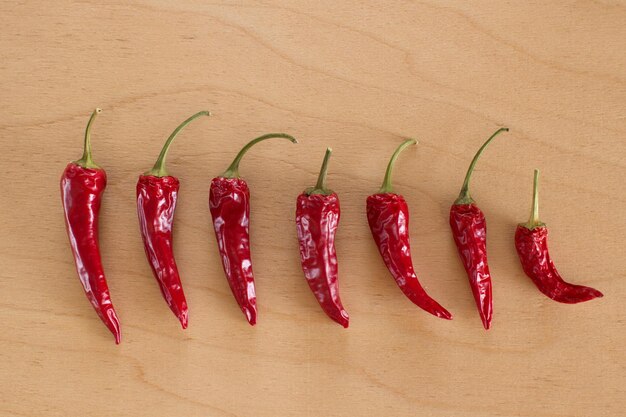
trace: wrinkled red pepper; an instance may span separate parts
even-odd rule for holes
[[[554,265],[549,254],[547,242],[548,230],[545,224],[539,220],[538,209],[538,183],[539,171],[535,169],[533,187],[533,202],[529,222],[517,225],[515,237],[515,244],[519,258],[525,273],[535,284],[540,291],[553,300],[563,303],[573,304],[591,300],[603,296],[601,292],[593,288],[568,283],[563,280]]]
[[[165,168],[165,161],[170,145],[181,130],[197,117],[210,115],[209,111],[201,111],[187,119],[176,128],[165,143],[157,160],[152,169],[139,176],[136,189],[137,195],[137,207],[141,233],[146,255],[163,296],[169,307],[179,320],[183,328],[187,328],[188,322],[188,308],[181,282],[173,251],[172,230],[179,186],[179,179],[169,175]]]
[[[60,186],[66,226],[78,275],[86,295],[100,318],[114,336],[117,344],[121,342],[121,331],[119,321],[112,303],[103,269],[99,247],[99,236],[98,221],[102,195],[106,186],[106,172],[93,162],[91,151],[90,132],[92,123],[101,110],[97,108],[92,114],[87,125],[84,141],[84,150],[82,158],[68,164],[61,177]]]
[[[484,328],[489,330],[491,323],[493,310],[492,299],[492,282],[487,260],[486,239],[486,224],[484,215],[471,197],[469,191],[469,183],[472,173],[479,158],[489,143],[500,133],[509,130],[508,128],[500,128],[483,144],[474,157],[469,167],[462,187],[459,196],[450,209],[450,224],[455,243],[468,276],[472,291]]]
[[[308,188],[297,197],[296,212],[296,222],[302,268],[308,284],[325,313],[333,320],[345,328],[349,327],[349,315],[343,306],[339,295],[338,280],[338,266],[335,245],[335,237],[340,217],[340,206],[337,194],[326,187],[326,177],[328,165],[332,150],[328,148],[320,171],[316,186]]]
[[[383,183],[378,193],[371,195],[367,198],[367,215],[370,228],[374,239],[385,264],[398,285],[407,298],[424,310],[440,318],[451,320],[452,315],[436,301],[428,295],[421,285],[414,270],[410,249],[409,228],[409,212],[407,204],[403,196],[393,193],[391,178],[392,170],[396,160],[401,152],[409,146],[417,143],[414,139],[404,141],[396,150],[389,161]]]
[[[289,140],[293,143],[297,143],[296,139],[289,135],[281,133],[270,133],[254,139],[242,148],[226,171],[221,175],[212,180],[210,188],[209,204],[221,259],[227,280],[237,302],[250,324],[255,326],[257,319],[256,294],[250,251],[249,232],[250,197],[248,185],[239,175],[239,165],[242,158],[251,147],[261,141],[272,138],[284,138]]]

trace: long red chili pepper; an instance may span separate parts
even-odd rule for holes
[[[326,177],[328,165],[332,150],[328,148],[325,155],[319,175],[316,186],[308,188],[297,197],[296,212],[296,222],[302,268],[306,279],[311,289],[323,310],[331,319],[340,324],[346,329],[349,325],[349,316],[343,306],[339,295],[338,280],[338,266],[335,245],[335,237],[340,217],[340,206],[337,194],[326,187]]]
[[[84,150],[82,158],[68,164],[61,177],[60,185],[66,225],[78,275],[88,299],[101,319],[114,336],[117,344],[121,342],[121,333],[119,321],[110,298],[109,290],[103,269],[99,247],[98,236],[98,220],[102,194],[106,186],[106,174],[104,170],[94,163],[91,153],[90,132],[92,123],[96,116],[102,110],[96,109],[92,114],[87,125],[84,141]]]
[[[471,197],[469,191],[469,183],[472,173],[479,158],[489,143],[500,133],[508,130],[508,128],[500,128],[483,144],[474,157],[469,167],[462,187],[459,196],[450,209],[450,224],[455,243],[468,276],[472,291],[484,328],[489,330],[491,323],[493,309],[492,302],[492,282],[487,260],[486,241],[486,224],[484,215]]]
[[[414,270],[410,250],[409,227],[409,212],[407,204],[403,196],[393,193],[391,178],[392,170],[396,160],[401,152],[409,146],[417,143],[414,139],[404,141],[396,150],[389,161],[383,183],[378,193],[371,195],[367,198],[367,215],[370,228],[374,239],[385,264],[403,293],[415,304],[424,310],[438,317],[445,319],[451,319],[453,315],[428,295],[421,285]]]
[[[251,147],[261,141],[272,138],[284,138],[289,140],[293,143],[297,143],[296,139],[289,135],[281,133],[270,133],[254,139],[244,146],[224,173],[212,180],[210,188],[209,204],[221,259],[227,280],[235,298],[250,324],[255,325],[257,319],[256,296],[249,241],[249,218],[250,208],[249,203],[250,197],[248,185],[239,175],[239,165],[242,158]]]
[[[188,308],[181,282],[173,251],[172,230],[179,186],[179,179],[169,175],[165,167],[166,157],[171,144],[181,130],[196,118],[210,115],[209,111],[201,111],[188,118],[175,129],[165,143],[157,160],[152,169],[139,176],[136,189],[137,195],[137,206],[140,228],[146,255],[164,298],[171,310],[178,318],[183,328],[187,328],[188,322]]]
[[[533,201],[530,217],[528,223],[520,223],[517,227],[515,237],[515,244],[519,258],[525,273],[535,284],[540,291],[550,298],[558,302],[572,304],[586,301],[603,296],[602,292],[589,287],[567,283],[561,277],[554,265],[549,254],[547,242],[548,230],[545,224],[539,220],[538,209],[538,184],[539,170],[534,170]]]

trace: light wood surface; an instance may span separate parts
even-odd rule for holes
[[[7,1],[0,3],[0,169],[0,416],[230,416],[338,416],[528,417],[621,416],[626,406],[625,270],[626,86],[626,3],[618,1],[539,2],[437,1],[166,1]],[[101,215],[101,247],[112,297],[122,322],[123,342],[117,347],[85,298],[75,273],[63,221],[57,181],[68,160],[80,158],[84,125],[96,105],[104,109],[93,127],[94,159],[107,170],[109,182]],[[209,182],[250,138],[280,130],[300,138],[298,146],[280,140],[259,145],[244,159],[241,170],[252,190],[252,247],[259,302],[259,325],[250,328],[234,302],[220,265],[207,205]],[[175,251],[190,306],[190,328],[183,332],[164,302],[144,256],[136,217],[134,193],[137,176],[151,166],[170,131],[187,116],[207,108],[215,115],[190,124],[172,147],[168,167],[182,182],[175,226]],[[300,269],[294,221],[295,197],[314,182],[326,146],[334,147],[328,183],[341,196],[342,214],[337,244],[342,298],[352,318],[347,331],[325,317],[309,290]],[[409,200],[414,261],[426,289],[455,315],[452,323],[431,317],[405,299],[387,272],[372,241],[365,217],[365,198],[379,187],[389,155],[405,136],[421,142],[401,156],[395,172],[395,189]],[[486,151],[472,181],[473,194],[489,221],[488,246],[495,288],[493,329],[484,332],[448,228],[448,213],[473,153],[494,130],[503,125],[512,128]],[[550,227],[552,255],[565,278],[603,290],[605,298],[574,306],[558,304],[541,295],[522,271],[512,242],[515,224],[528,218],[533,168],[541,168],[541,216]]]

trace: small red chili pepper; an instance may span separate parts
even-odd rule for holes
[[[470,196],[469,189],[469,182],[476,163],[486,147],[499,133],[510,130],[507,128],[500,128],[483,144],[474,157],[469,167],[462,187],[459,196],[452,206],[450,212],[450,224],[455,242],[460,256],[468,276],[472,291],[484,328],[489,330],[491,322],[493,308],[492,303],[492,283],[487,260],[486,241],[486,223],[483,213]]]
[[[515,237],[515,244],[524,272],[535,284],[540,291],[553,300],[563,303],[573,304],[604,296],[601,292],[589,287],[567,283],[561,277],[554,265],[549,254],[547,242],[548,230],[545,224],[539,220],[538,209],[538,184],[539,170],[534,170],[533,200],[530,218],[527,223],[520,223],[517,227]]]
[[[254,139],[244,146],[224,173],[212,180],[210,188],[209,204],[221,259],[227,280],[235,298],[250,324],[255,326],[257,318],[256,296],[249,241],[249,218],[250,208],[249,203],[250,197],[248,185],[239,175],[239,165],[242,158],[251,147],[261,141],[272,138],[284,138],[289,140],[293,143],[297,143],[296,139],[289,135],[281,133],[270,133]]]
[[[417,143],[413,138],[403,142],[396,150],[390,159],[382,185],[378,193],[371,195],[367,198],[367,213],[369,225],[374,239],[385,264],[403,293],[415,304],[424,310],[440,318],[451,320],[452,315],[443,307],[428,295],[421,285],[414,270],[410,249],[409,228],[409,212],[407,204],[403,196],[393,193],[391,178],[392,170],[396,160],[401,152],[409,146]]]
[[[101,198],[106,186],[106,174],[104,170],[94,163],[91,153],[90,132],[92,123],[96,116],[102,110],[96,109],[92,114],[87,125],[84,140],[84,150],[82,158],[68,164],[61,177],[60,186],[66,226],[79,278],[86,294],[93,307],[101,319],[114,336],[117,344],[121,342],[121,333],[119,321],[110,298],[109,290],[103,269],[99,247],[98,236],[98,221],[101,204]]]
[[[139,176],[136,189],[137,195],[137,207],[141,233],[147,258],[164,298],[171,310],[178,318],[183,328],[187,328],[188,322],[188,309],[173,251],[172,230],[179,186],[179,179],[169,175],[165,168],[165,160],[170,146],[181,130],[196,118],[210,115],[209,111],[202,111],[195,114],[180,124],[172,133],[165,143],[157,160],[152,169]]]
[[[297,197],[296,214],[296,222],[302,268],[306,279],[311,289],[323,310],[330,318],[345,328],[349,327],[349,317],[341,302],[338,285],[338,266],[335,245],[335,237],[340,217],[340,206],[337,194],[326,187],[326,177],[328,165],[332,150],[328,148],[325,155],[319,175],[316,186],[308,188]]]

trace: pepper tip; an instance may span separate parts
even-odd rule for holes
[[[180,322],[183,330],[187,329],[188,325],[188,313],[186,310],[180,314],[179,319]]]
[[[590,292],[591,298],[588,300],[591,300],[596,298],[600,298],[604,297],[604,294],[598,290],[594,289],[590,289],[593,290]]]
[[[243,307],[242,309],[244,313],[249,324],[252,326],[256,325],[257,319],[257,314],[256,309],[253,305],[252,307]]]
[[[336,317],[331,317],[335,322],[339,324],[344,328],[348,328],[349,326],[349,317],[346,311],[345,310],[340,313],[340,316]]]
[[[102,319],[109,330],[114,336],[116,345],[121,344],[121,331],[119,321],[115,312],[112,306],[109,306],[109,308],[105,310],[101,316],[101,320]]]

